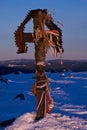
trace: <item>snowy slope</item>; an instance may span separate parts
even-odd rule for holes
[[[59,73],[47,73],[48,77],[50,78],[51,84],[51,94],[54,100],[55,104],[54,108],[51,114],[47,114],[46,118],[43,119],[37,122],[34,122],[35,113],[36,109],[36,100],[35,96],[31,93],[33,83],[35,82],[34,74],[25,74],[21,73],[17,75],[15,74],[10,74],[2,77],[7,80],[7,84],[4,82],[0,82],[0,122],[4,120],[7,120],[13,118],[17,118],[13,123],[12,125],[5,128],[0,126],[0,130],[48,130],[74,130],[87,130],[87,72],[80,72],[78,73],[73,73],[65,74],[62,78]],[[23,94],[25,99],[15,98],[18,94]]]
[[[56,113],[56,114],[47,115],[46,118],[43,119],[37,122],[34,122],[35,113],[27,113],[25,114],[20,117],[14,122],[12,126],[6,128],[5,130],[84,130],[82,129],[87,130],[87,122],[82,119],[73,117],[71,117],[59,114]]]

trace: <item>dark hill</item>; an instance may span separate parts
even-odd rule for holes
[[[17,74],[18,72],[29,73],[35,72],[35,60],[32,60],[22,59],[20,60],[14,60],[0,61],[0,75],[4,75],[6,74],[13,73]],[[64,64],[65,65],[61,66],[60,61],[61,60],[48,60],[50,61],[46,61],[46,71],[56,72],[60,72],[64,69],[68,70],[69,69],[74,72],[76,72],[87,71],[87,60],[75,61],[77,60],[63,60]]]

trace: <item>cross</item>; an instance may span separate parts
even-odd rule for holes
[[[45,117],[46,117],[47,109],[47,92],[49,88],[47,74],[46,76],[45,68],[46,68],[45,64],[46,54],[50,46],[52,47],[56,55],[57,55],[58,52],[62,53],[63,52],[62,43],[62,32],[60,28],[55,24],[53,19],[51,15],[49,14],[47,9],[35,9],[37,10],[33,10],[29,11],[29,12],[22,23],[18,27],[18,28],[15,32],[15,41],[18,48],[17,54],[18,53],[23,53],[27,52],[28,46],[27,48],[26,42],[33,43],[34,43],[35,48],[35,52],[36,70],[36,93],[37,103],[36,114],[36,118],[37,120],[42,118]],[[25,25],[31,20],[32,18],[33,20],[33,25],[34,23],[33,30],[35,30],[31,33],[32,32],[24,32]],[[49,29],[50,30],[45,30],[45,27]]]

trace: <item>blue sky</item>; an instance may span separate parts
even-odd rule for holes
[[[56,24],[56,21],[59,21],[64,24],[64,26],[63,28],[60,24],[59,26],[62,30],[63,36],[63,46],[65,51],[63,55],[63,58],[66,59],[76,59],[74,60],[81,59],[87,59],[87,0],[0,0],[0,17],[1,15],[0,22],[0,60],[19,59],[25,58],[28,59],[34,58],[34,46],[33,44],[31,45],[28,44],[28,52],[25,54],[16,54],[17,50],[17,48],[15,45],[14,33],[17,28],[23,20],[28,12],[29,10],[41,8],[44,9],[44,8],[50,10],[52,13]],[[49,53],[47,55],[47,59],[55,59],[50,50]],[[32,30],[31,26],[31,22],[30,24],[28,23],[26,27],[26,29],[30,31]],[[60,58],[58,55],[58,59]]]

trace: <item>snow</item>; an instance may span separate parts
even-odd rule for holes
[[[87,126],[85,121],[81,119],[73,117],[71,118],[68,116],[64,116],[60,114],[47,114],[46,118],[43,119],[37,122],[34,122],[35,114],[36,113],[27,113],[25,114],[20,117],[14,122],[12,126],[6,128],[5,130],[73,130],[71,129],[75,130],[79,130],[77,129],[82,130],[82,129],[86,130],[86,129],[82,127],[85,126],[86,126],[87,129]]]
[[[62,77],[60,73],[49,73],[51,72],[47,73],[47,74],[51,83],[51,95],[54,100],[55,104],[51,114],[47,114],[46,117],[36,122],[34,121],[36,114],[36,98],[32,93],[32,86],[35,82],[35,78],[32,78],[36,75],[34,73],[24,74],[23,73],[17,74],[11,74],[3,76],[2,75],[3,79],[6,79],[7,83],[3,82],[0,82],[0,122],[3,121],[13,118],[17,118],[16,119],[10,126],[4,127],[0,127],[0,130],[50,130],[87,130],[87,72],[81,72],[75,73],[69,72],[68,74],[64,74]],[[24,100],[19,98],[14,98],[19,94],[23,94],[25,98]]]

